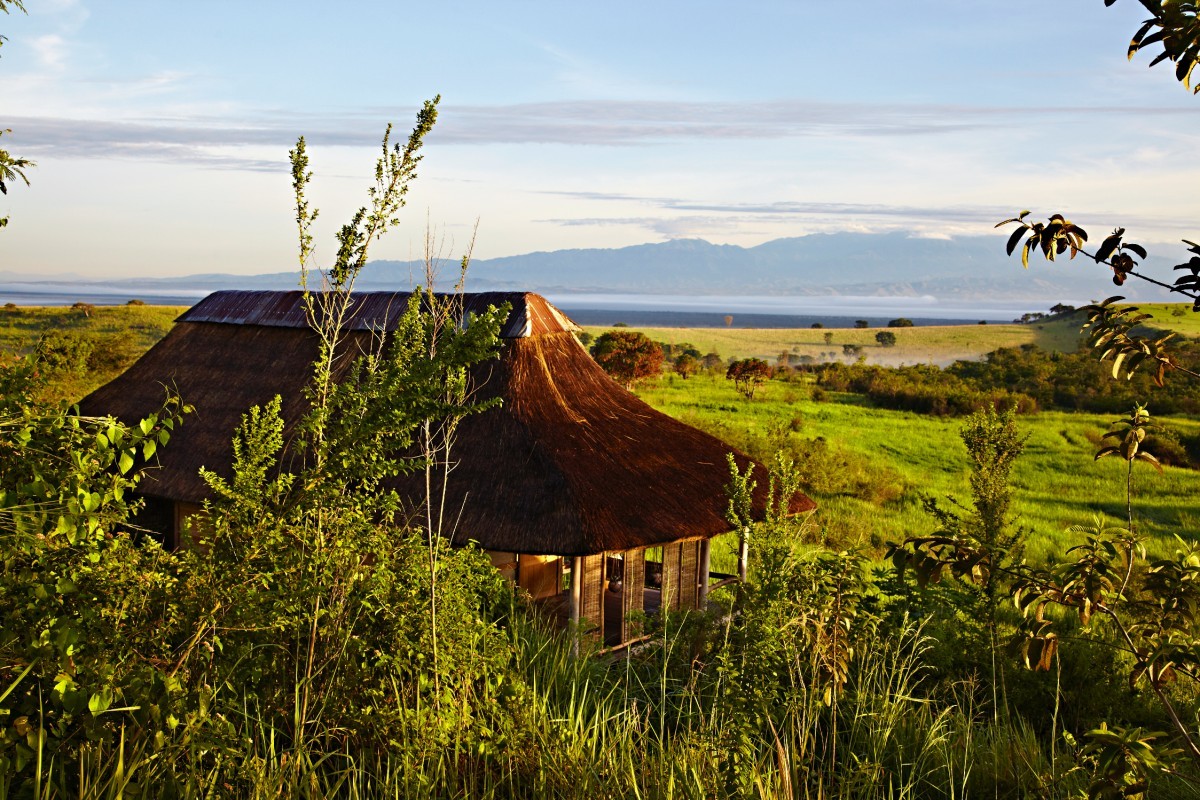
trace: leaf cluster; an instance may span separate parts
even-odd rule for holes
[[[1138,0],[1150,15],[1132,37],[1127,52],[1128,59],[1132,60],[1139,53],[1156,45],[1162,49],[1149,63],[1150,68],[1166,60],[1175,65],[1175,78],[1193,93],[1200,93],[1200,83],[1193,89],[1191,85],[1191,76],[1200,60],[1200,6],[1192,0]],[[1117,0],[1105,0],[1105,6],[1112,6]]]

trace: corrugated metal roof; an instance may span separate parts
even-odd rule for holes
[[[178,318],[177,322],[202,322],[270,327],[307,328],[309,324],[301,292],[231,290],[214,292]],[[460,301],[463,316],[480,313],[490,307],[510,303],[511,311],[499,334],[504,338],[521,338],[539,334],[580,330],[572,321],[540,295],[522,292],[483,292],[458,295],[437,294],[438,298]],[[407,292],[366,292],[355,294],[345,327],[349,330],[375,331],[392,329],[405,311],[411,295]]]

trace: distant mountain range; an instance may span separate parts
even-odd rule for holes
[[[792,296],[933,297],[961,302],[1027,301],[1040,308],[1060,301],[1078,303],[1119,293],[1139,300],[1138,291],[1155,298],[1134,280],[1119,288],[1112,285],[1104,268],[1085,258],[1049,264],[1038,258],[1026,272],[1017,259],[1005,256],[1003,235],[947,238],[915,238],[900,234],[834,233],[773,240],[754,247],[713,244],[700,239],[686,239],[612,249],[570,249],[472,261],[468,281],[470,291],[529,290],[561,296],[569,293],[719,296]],[[75,276],[63,282],[64,292],[107,287],[114,293],[156,295],[198,293],[219,289],[296,289],[295,272],[250,275],[213,273],[176,277],[83,282]],[[369,264],[357,284],[362,290],[405,289],[424,273],[420,262],[374,261]],[[1158,275],[1169,274],[1176,253],[1162,248],[1163,255],[1145,266]],[[0,282],[33,281],[34,276],[0,272]],[[35,279],[41,286],[56,285],[54,278]]]

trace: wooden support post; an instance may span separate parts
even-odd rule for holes
[[[750,536],[750,531],[748,527],[744,527],[739,538],[738,572],[740,581],[744,583],[748,581],[749,534]]]
[[[706,609],[709,588],[711,553],[711,539],[703,539],[700,544],[700,560],[698,572],[698,578],[697,607],[702,610]]]
[[[573,640],[573,652],[578,656],[579,648],[579,631],[583,565],[583,557],[576,556],[572,558],[571,582],[570,591],[570,634]]]

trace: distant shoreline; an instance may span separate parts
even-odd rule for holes
[[[818,324],[833,328],[854,327],[857,320],[867,320],[871,327],[884,326],[891,318],[906,317],[918,325],[954,325],[1010,322],[1034,306],[1015,302],[975,307],[973,303],[957,301],[946,305],[931,297],[866,297],[826,296],[718,297],[710,296],[546,293],[550,299],[580,325],[610,326],[621,322],[632,325],[662,327],[802,328]],[[172,292],[117,293],[94,286],[81,285],[78,291],[63,291],[62,285],[0,284],[0,304],[13,303],[21,307],[61,307],[83,302],[99,306],[121,306],[136,298],[149,305],[189,307],[211,292],[207,290],[184,290]]]

